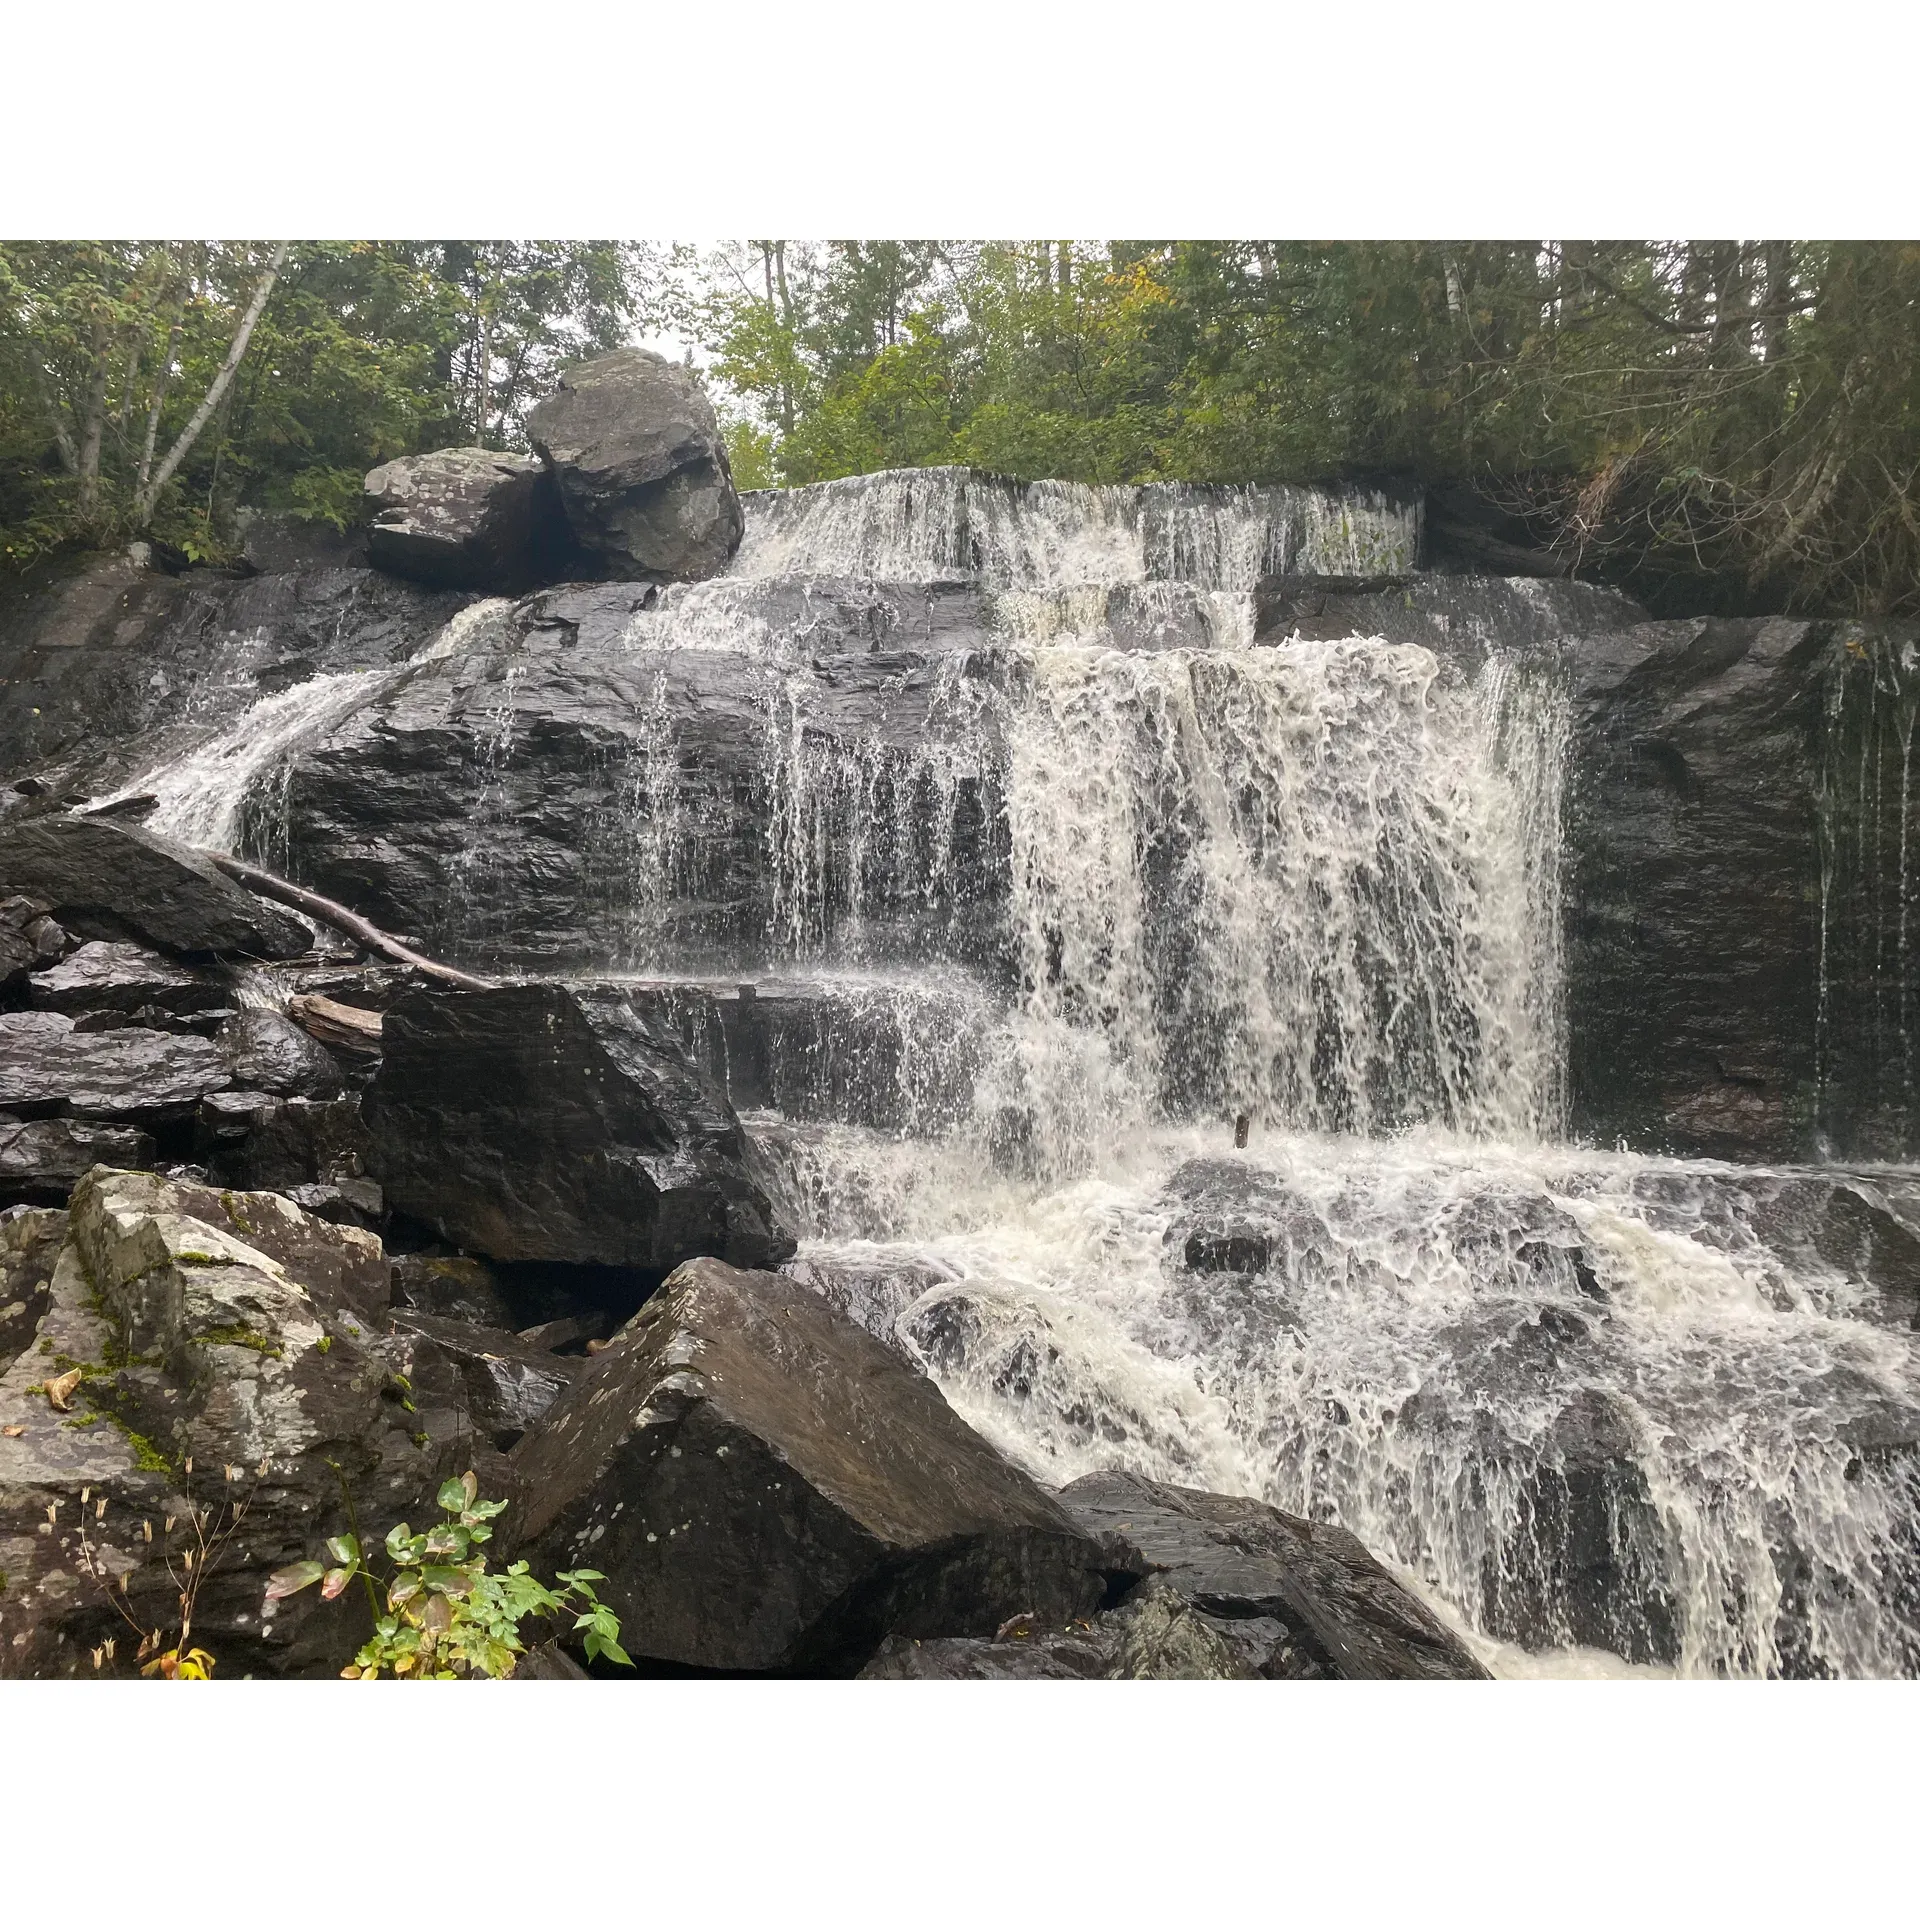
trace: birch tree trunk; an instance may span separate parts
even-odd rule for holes
[[[227,393],[289,250],[289,242],[278,245],[259,281],[227,355],[207,393],[148,483],[141,488],[136,504],[136,526],[143,529],[149,523],[159,495],[192,448],[207,423]]]

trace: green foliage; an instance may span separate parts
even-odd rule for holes
[[[715,370],[767,428],[771,464],[789,485],[900,464],[967,463],[1018,476],[1107,481],[1313,482],[1401,476],[1468,500],[1468,518],[1499,536],[1481,562],[1499,569],[1504,548],[1544,549],[1547,567],[1614,579],[1669,610],[1718,605],[1887,613],[1920,609],[1920,246],[1903,243],[1525,241],[1495,242],[883,243],[750,242],[719,252],[686,324],[715,346]]]
[[[233,381],[152,510],[150,532],[189,557],[224,561],[233,552],[233,510],[242,502],[345,528],[360,517],[363,474],[389,457],[452,444],[521,445],[524,415],[564,361],[624,341],[647,298],[653,256],[640,246],[606,242],[307,242],[290,249]],[[247,243],[28,243],[0,242],[0,564],[17,570],[66,545],[105,543],[139,529],[138,492],[208,393],[258,284],[270,250]]]
[[[630,1666],[632,1661],[619,1644],[620,1622],[592,1591],[603,1575],[587,1569],[561,1573],[557,1590],[532,1579],[523,1560],[492,1573],[478,1548],[492,1537],[491,1522],[509,1503],[479,1500],[476,1475],[471,1472],[441,1485],[437,1504],[451,1517],[422,1534],[398,1524],[386,1537],[385,1550],[396,1571],[384,1582],[372,1573],[356,1534],[335,1535],[326,1544],[334,1566],[310,1559],[278,1570],[267,1585],[267,1599],[278,1601],[319,1582],[323,1600],[337,1599],[358,1579],[373,1606],[374,1632],[342,1677],[375,1680],[385,1674],[417,1679],[506,1678],[526,1650],[518,1631],[521,1620],[570,1615],[587,1657]]]

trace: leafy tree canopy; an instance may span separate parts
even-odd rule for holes
[[[1920,244],[1698,241],[1688,242],[756,242],[667,250],[624,243],[477,242],[261,244],[4,243],[0,259],[0,561],[20,567],[56,545],[113,539],[141,526],[192,555],[219,553],[242,502],[344,524],[358,513],[364,471],[399,453],[458,443],[518,446],[525,412],[566,360],[659,328],[695,343],[721,408],[740,485],[796,484],[892,466],[960,462],[1031,478],[1315,482],[1399,478],[1425,486],[1458,540],[1496,572],[1528,566],[1616,580],[1665,610],[1721,607],[1920,611]]]
[[[1107,480],[1316,481],[1400,476],[1432,488],[1496,570],[1522,561],[1616,580],[1667,608],[1730,605],[1892,612],[1920,610],[1920,245],[1762,242],[1529,242],[741,243],[717,251],[692,328],[714,346],[716,372],[749,406],[734,430],[746,473],[794,484],[893,465],[962,461],[1023,476]]]

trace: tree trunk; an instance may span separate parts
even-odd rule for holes
[[[178,283],[173,301],[167,341],[148,413],[135,484],[136,495],[144,494],[152,468],[158,430],[165,400],[170,384],[181,332],[188,289],[183,278]]]
[[[285,242],[278,245],[261,277],[224,362],[200,404],[149,483],[141,491],[136,504],[136,523],[141,529],[149,524],[158,496],[192,448],[206,424],[226,394],[277,279],[289,248]]]
[[[96,315],[92,323],[90,339],[91,366],[82,417],[82,434],[78,451],[79,506],[83,520],[92,521],[97,515],[101,450],[104,434],[111,351],[111,335],[105,318]]]
[[[793,309],[785,268],[785,240],[773,242],[773,262],[779,297],[781,322],[788,344],[786,359],[790,361],[794,338]],[[780,383],[781,418],[783,435],[790,437],[794,430],[796,406],[789,364],[783,364]]]

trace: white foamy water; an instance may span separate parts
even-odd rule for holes
[[[744,543],[729,573],[738,578],[813,575],[923,582],[968,578],[998,587],[1048,590],[1145,581],[1186,581],[1207,589],[1249,592],[1263,575],[1291,572],[1340,574],[1405,572],[1417,562],[1420,509],[1371,494],[1333,495],[1286,487],[1093,486],[1057,481],[1013,482],[954,467],[888,472],[788,491],[749,495]]]
[[[1920,1436],[1920,1373],[1906,1329],[1877,1320],[1858,1280],[1767,1224],[1781,1174],[1554,1147],[1492,1147],[1427,1135],[1386,1143],[1300,1134],[1266,1136],[1236,1155],[1219,1129],[1134,1135],[1090,1177],[1065,1185],[1010,1180],[962,1138],[935,1153],[843,1128],[811,1131],[790,1150],[816,1209],[801,1265],[929,1274],[891,1314],[891,1329],[965,1416],[1039,1477],[1054,1484],[1106,1467],[1253,1497],[1344,1525],[1450,1606],[1479,1639],[1515,1650],[1507,1671],[1607,1671],[1609,1661],[1693,1674],[1902,1674],[1920,1661],[1914,1468],[1904,1449]],[[1245,1270],[1204,1264],[1226,1248]]]

